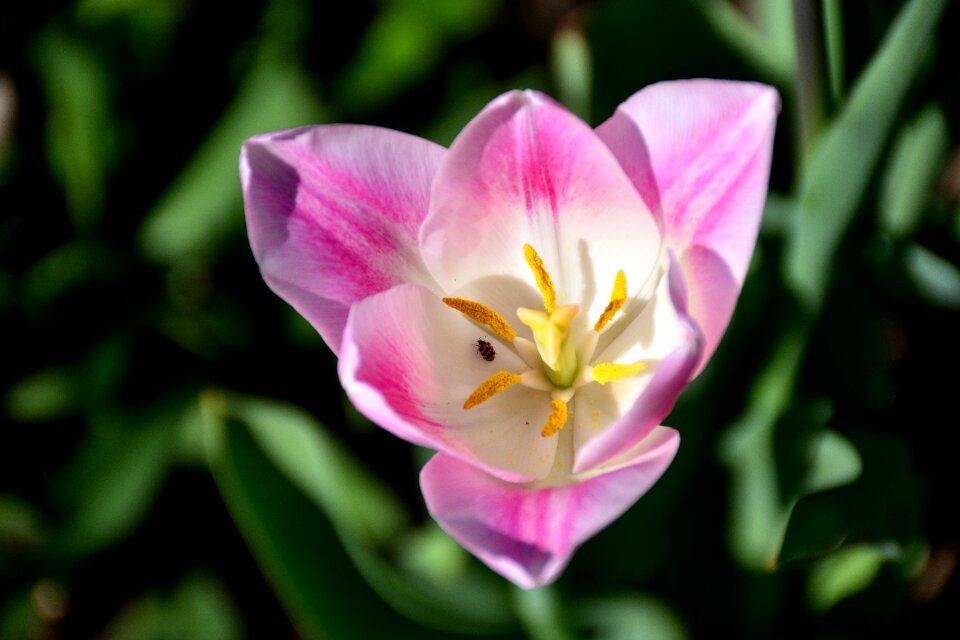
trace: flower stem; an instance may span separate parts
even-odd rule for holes
[[[549,586],[535,589],[527,590],[514,587],[512,591],[515,610],[528,637],[532,640],[573,640],[573,636],[563,615],[563,610],[556,591],[553,587]]]

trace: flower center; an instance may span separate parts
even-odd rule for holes
[[[565,426],[568,418],[568,404],[580,386],[591,383],[606,384],[638,374],[647,368],[647,362],[586,364],[592,360],[599,335],[626,303],[627,283],[624,271],[617,271],[609,303],[591,330],[576,340],[571,331],[572,321],[581,313],[578,305],[556,306],[556,289],[543,261],[531,245],[525,244],[524,255],[543,299],[543,309],[517,308],[518,319],[531,330],[534,342],[519,336],[502,315],[481,303],[462,298],[446,297],[443,302],[475,322],[486,326],[505,342],[510,343],[529,368],[518,373],[499,371],[482,382],[465,400],[463,408],[469,410],[516,384],[550,394],[551,412],[541,430],[542,437],[552,437]]]

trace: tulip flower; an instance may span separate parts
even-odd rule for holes
[[[421,471],[421,486],[429,512],[446,532],[490,567],[523,588],[556,580],[577,546],[622,514],[657,481],[678,451],[679,433],[661,424],[683,388],[709,360],[729,321],[753,250],[766,193],[778,95],[770,87],[744,82],[692,80],[660,83],[637,92],[595,131],[542,93],[516,90],[495,99],[467,125],[448,149],[400,132],[365,126],[333,125],[302,128],[253,137],[242,148],[241,171],[250,242],[266,283],[311,322],[339,358],[339,377],[350,399],[371,421],[409,441],[438,451]]]

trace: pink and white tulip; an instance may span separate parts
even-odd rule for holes
[[[429,512],[449,534],[490,567],[524,588],[548,584],[560,574],[578,545],[618,517],[654,484],[676,455],[678,432],[660,425],[683,388],[708,360],[729,322],[753,250],[766,192],[778,96],[769,86],[731,81],[693,80],[656,84],[636,93],[595,131],[540,92],[514,91],[497,98],[467,125],[449,149],[399,132],[364,126],[318,126],[256,136],[243,145],[241,171],[250,242],[267,284],[311,322],[338,356],[341,382],[357,408],[376,423],[406,440],[439,451],[422,470],[421,485]]]

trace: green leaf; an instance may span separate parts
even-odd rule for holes
[[[780,497],[774,446],[774,431],[777,420],[788,407],[805,340],[801,333],[787,332],[770,361],[755,383],[747,410],[724,433],[720,442],[720,458],[730,472],[730,519],[728,541],[732,554],[742,566],[755,570],[767,570],[775,564],[789,518],[789,505]]]
[[[788,282],[810,310],[818,308],[826,287],[835,251],[859,204],[900,105],[919,67],[946,0],[912,0],[900,13],[880,48],[853,88],[849,99],[833,122],[827,128],[813,151],[801,185],[794,230],[786,255],[786,274]]]
[[[754,2],[752,20],[744,15],[740,8],[730,3],[711,0],[698,0],[694,2],[716,34],[734,51],[767,79],[777,85],[786,86],[792,82],[796,64],[795,44],[793,34],[793,17],[791,7],[783,2]],[[760,29],[754,22],[760,21]]]
[[[33,605],[28,591],[13,593],[6,592],[4,601],[0,601],[0,637],[7,638],[32,638],[43,637],[44,633],[48,631],[43,623],[38,617]]]
[[[79,411],[80,401],[78,383],[75,373],[67,367],[58,366],[42,370],[29,375],[16,383],[6,394],[4,400],[5,411],[9,417],[18,422],[49,422]]]
[[[11,551],[15,553],[20,550],[34,546],[41,541],[44,533],[37,509],[32,504],[13,495],[0,494],[0,553],[5,554]]]
[[[397,616],[380,598],[413,619],[450,631],[469,629],[474,633],[496,632],[516,626],[502,582],[489,576],[454,573],[437,582],[401,571],[383,558],[380,548],[396,539],[407,519],[390,491],[319,424],[301,411],[279,403],[231,394],[223,396],[208,394],[203,401],[208,416],[206,430],[210,463],[232,515],[290,613],[319,636],[322,631],[336,637],[359,633],[371,637],[387,632],[396,618],[412,629],[412,624]],[[380,603],[383,612],[351,620],[351,603],[372,601]],[[454,555],[454,567],[463,561]],[[334,564],[336,569],[316,570]]]
[[[57,485],[71,510],[70,517],[50,545],[50,552],[57,556],[62,554],[77,555],[89,554],[120,539],[132,530],[145,518],[162,486],[170,466],[176,438],[175,413],[163,408],[139,414],[125,414],[95,418],[90,434],[61,476],[57,478]]]
[[[822,16],[824,27],[824,40],[826,56],[826,67],[831,100],[835,103],[840,100],[844,89],[844,66],[843,25],[841,5],[840,0],[822,0]],[[782,4],[780,3],[764,3],[768,4]]]
[[[894,237],[901,238],[912,234],[918,226],[923,212],[932,194],[932,188],[946,154],[949,135],[943,110],[937,105],[930,105],[901,129],[894,144],[890,160],[885,172],[878,204],[881,227]]]
[[[160,640],[163,636],[164,618],[163,605],[159,597],[155,594],[151,594],[134,599],[123,607],[120,611],[110,622],[104,633],[106,640]]]
[[[27,274],[26,283],[26,292],[31,302],[39,304],[48,304],[75,288],[89,284],[107,274],[118,266],[118,262],[113,254],[112,248],[103,243],[84,238],[79,238],[67,242],[55,249],[33,264]]]
[[[822,491],[847,484],[857,479],[862,472],[863,464],[859,453],[851,442],[833,430],[823,430],[814,436],[808,447],[810,463],[804,485],[804,494]]]
[[[303,412],[279,403],[231,394],[227,398],[229,414],[241,419],[264,453],[302,491],[324,510],[344,533],[369,545],[377,545],[393,539],[407,523],[407,515],[398,499],[371,474],[331,435],[317,422]]]
[[[297,66],[267,50],[261,55],[236,94],[232,103],[148,215],[139,231],[139,243],[143,253],[152,261],[169,263],[189,257],[210,255],[232,232],[239,232],[243,224],[238,168],[238,159],[242,143],[250,136],[274,130],[315,123],[322,119],[322,111],[306,76]]]
[[[841,485],[836,484],[821,491],[807,493],[794,504],[778,561],[783,564],[819,558],[838,549],[845,543],[887,541],[903,546],[911,545],[920,538],[921,487],[915,476],[909,445],[903,438],[885,437],[871,434],[858,436],[854,441],[858,458],[862,458],[862,464],[847,466],[848,474],[841,478],[836,473],[825,479],[848,481]],[[863,470],[854,481],[849,482],[854,466],[860,466]],[[835,457],[848,459],[849,452]]]
[[[111,397],[126,370],[129,351],[123,338],[114,337],[93,346],[80,365],[58,365],[30,374],[19,381],[8,391],[4,399],[6,413],[15,420],[22,422],[49,422],[86,411],[92,411],[101,407],[105,399]]]
[[[109,623],[103,635],[106,640],[175,640],[181,638],[215,638],[219,640],[235,640],[243,637],[241,616],[227,589],[214,577],[202,575],[191,575],[180,582],[169,596],[151,592],[134,599],[121,610]]]
[[[819,612],[825,612],[841,600],[861,591],[873,582],[888,554],[883,548],[873,545],[861,544],[843,548],[816,563],[810,573],[808,584],[808,599],[813,609]]]
[[[406,573],[386,560],[372,549],[341,535],[341,542],[360,573],[379,595],[399,612],[423,624],[452,633],[493,634],[511,631],[517,627],[517,621],[511,609],[505,582],[498,576],[494,576],[484,567],[471,563],[462,549],[457,552],[447,546],[445,555],[440,559],[445,565],[431,567],[431,572]],[[457,571],[465,566],[471,569],[464,573]]]
[[[779,237],[787,234],[797,204],[792,198],[776,192],[770,191],[767,197],[761,221],[761,234],[768,237]],[[759,244],[757,250],[762,249]]]
[[[108,161],[113,150],[113,132],[110,127],[108,80],[104,65],[90,46],[53,27],[43,32],[36,44],[35,56],[38,73],[45,90],[47,117],[45,137],[46,149],[51,170],[64,189],[69,212],[74,225],[79,231],[90,232],[97,227],[103,212],[108,176]]]
[[[239,612],[228,591],[220,581],[212,576],[194,575],[186,578],[179,584],[166,605],[169,621],[166,625],[166,638],[215,638],[219,640],[230,640],[242,638],[242,624]]]
[[[960,272],[955,265],[932,252],[918,245],[913,245],[908,248],[905,257],[906,269],[921,296],[931,304],[948,309],[960,309]]]
[[[426,20],[452,37],[466,37],[483,29],[498,13],[502,4],[502,0],[458,0],[458,2],[449,2],[449,0],[394,0],[394,4],[406,4],[419,13],[422,19]]]
[[[429,75],[443,59],[443,55],[452,40],[460,39],[481,28],[494,16],[500,3],[483,0],[463,0],[455,3],[444,0],[397,0],[386,4],[365,32],[350,63],[339,80],[336,102],[344,111],[354,113],[367,111],[382,107],[399,96],[406,89]]]
[[[588,601],[581,604],[577,609],[576,619],[582,624],[595,631],[594,640],[633,640],[639,638],[646,640],[683,640],[689,636],[680,617],[661,600],[644,594],[621,594]]]
[[[250,431],[242,422],[230,419],[216,409],[207,411],[206,439],[209,462],[222,495],[237,525],[278,596],[305,637],[414,637],[424,631],[401,617],[383,603],[357,573],[342,550],[332,525],[312,501],[263,451]],[[214,407],[222,401],[208,393],[203,402]]]
[[[771,559],[767,568],[772,568],[797,558],[797,553],[816,556],[833,549],[845,539],[845,534],[837,534],[842,525],[825,527],[817,518],[824,515],[833,522],[837,520],[832,513],[811,515],[804,507],[810,504],[805,497],[854,483],[859,478],[863,469],[863,464],[860,454],[854,445],[842,435],[824,427],[831,411],[828,402],[795,402],[792,407],[775,425],[775,466],[781,517],[778,528],[770,531],[774,536],[770,541]],[[819,535],[797,537],[797,532],[808,532],[815,528]],[[801,520],[813,517],[809,522]]]
[[[337,103],[349,112],[373,110],[393,100],[407,87],[426,76],[441,59],[444,47],[444,35],[418,12],[410,9],[406,3],[394,3],[379,15],[364,34],[351,65],[344,72],[337,93]]]

